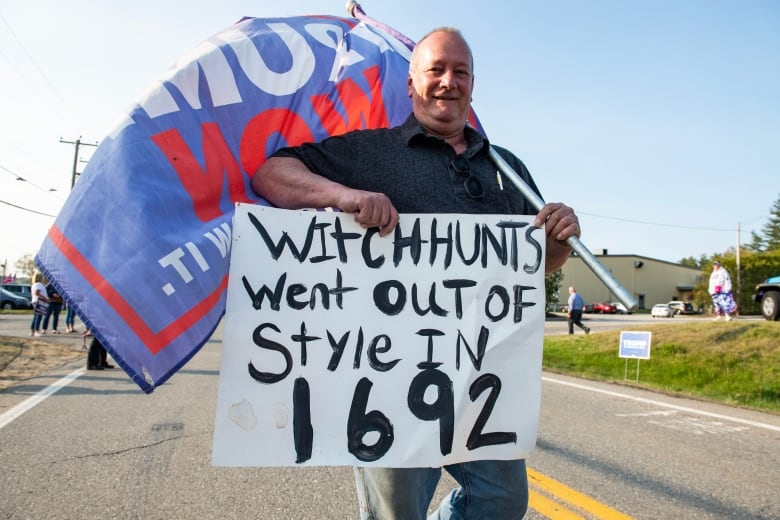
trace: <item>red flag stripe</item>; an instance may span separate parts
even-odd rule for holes
[[[116,313],[120,315],[126,324],[136,335],[149,351],[155,355],[161,351],[171,342],[177,338],[192,325],[201,319],[217,305],[228,285],[228,276],[223,277],[221,283],[204,299],[158,333],[153,332],[143,319],[134,309],[91,264],[86,258],[64,235],[55,225],[50,229],[48,236],[63,255],[102,297]]]

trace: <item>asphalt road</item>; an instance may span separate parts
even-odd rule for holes
[[[341,519],[358,517],[351,468],[214,468],[210,463],[221,345],[219,328],[216,335],[180,372],[151,395],[145,395],[120,371],[84,372],[82,360],[0,393],[0,518],[70,519],[75,518],[155,519],[180,518]],[[778,483],[780,477],[780,417],[650,393],[616,385],[600,384],[548,374],[544,375],[542,413],[536,451],[529,460],[532,510],[526,518],[746,519],[779,519]],[[615,317],[599,316],[587,317],[594,331],[617,327],[634,330],[644,322],[636,315]],[[0,314],[0,335],[27,334],[28,318]],[[9,421],[20,405],[68,375],[71,379],[59,390]],[[565,320],[548,321],[547,334],[565,333]],[[81,348],[81,337],[59,335],[51,339]],[[444,480],[439,495],[452,483]]]

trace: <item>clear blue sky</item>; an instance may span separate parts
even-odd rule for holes
[[[594,252],[643,255],[670,261],[722,252],[737,244],[737,226],[741,224],[743,243],[750,240],[750,230],[761,230],[780,191],[780,5],[776,0],[533,1],[363,1],[364,11],[416,40],[436,25],[460,27],[471,44],[476,58],[474,107],[493,142],[513,150],[528,166],[547,200],[566,202],[578,212],[583,226],[583,242]],[[35,253],[69,191],[75,147],[59,140],[99,142],[129,105],[180,57],[205,38],[245,16],[265,17],[310,14],[347,15],[342,0],[229,1],[219,2],[159,0],[143,2],[14,2],[0,0],[0,259],[11,267],[24,253]],[[86,146],[79,157],[79,172],[93,149]]]

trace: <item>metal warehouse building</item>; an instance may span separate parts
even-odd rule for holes
[[[665,303],[672,300],[692,301],[694,288],[702,276],[702,270],[674,263],[636,255],[609,255],[605,249],[601,254],[595,255],[599,262],[636,298],[640,309],[646,309],[657,303]],[[574,285],[586,303],[617,301],[615,296],[593,273],[579,256],[572,255],[562,268],[563,275],[558,300],[561,305],[565,305],[568,299],[568,287]]]

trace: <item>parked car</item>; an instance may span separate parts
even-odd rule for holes
[[[765,319],[771,321],[775,321],[780,320],[780,276],[775,276],[767,279],[762,283],[755,286],[755,291],[752,299],[761,306],[761,312]]]
[[[2,288],[15,294],[23,297],[28,300],[32,299],[31,289],[30,285],[23,284],[9,283],[2,284]]]
[[[674,301],[669,301],[668,304],[670,308],[671,308],[675,315],[688,314],[692,314],[696,313],[696,312],[693,306],[690,302]]]
[[[652,307],[651,312],[651,317],[655,318],[656,317],[664,317],[671,318],[675,315],[672,309],[668,304],[657,304]]]
[[[583,313],[593,313],[594,311],[594,305],[592,304],[584,304],[583,309]]]
[[[623,303],[619,302],[610,302],[611,305],[615,306],[617,314],[631,314],[634,312],[628,310]]]
[[[6,310],[7,309],[28,309],[33,307],[30,300],[0,287],[0,309]]]
[[[600,314],[613,314],[617,313],[617,307],[610,303],[601,302],[593,303],[593,312]]]

